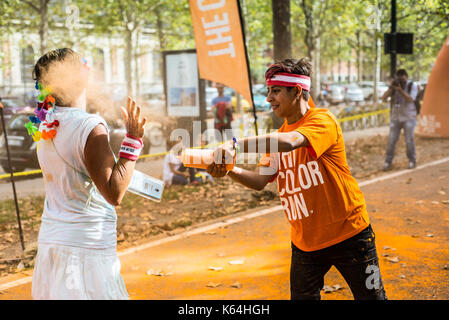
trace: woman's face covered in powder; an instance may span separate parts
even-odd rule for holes
[[[80,99],[85,100],[85,95],[88,83],[89,71],[88,67],[84,63],[78,54],[76,54],[67,56],[63,61],[56,61],[52,63],[42,77],[42,84],[46,87],[48,87],[52,95],[59,101],[62,106],[73,106],[83,104],[85,105],[85,101],[80,101]]]

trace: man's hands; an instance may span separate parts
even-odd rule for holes
[[[213,177],[219,177],[217,178],[224,177],[227,173],[226,164],[232,164],[236,156],[235,141],[228,141],[223,144],[215,149],[214,154],[214,162],[208,166],[207,171]]]
[[[126,109],[122,106],[121,109],[124,119],[126,125],[127,133],[135,137],[139,138],[143,138],[145,126],[147,119],[144,117],[141,121],[140,116],[141,110],[140,106],[137,106],[135,101],[130,97],[128,97]]]

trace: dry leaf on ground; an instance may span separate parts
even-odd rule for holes
[[[390,262],[395,263],[399,262],[399,258],[397,257],[387,257],[386,260]]]
[[[161,270],[155,270],[151,269],[147,271],[147,275],[162,276],[168,276],[173,274],[170,272],[165,273]]]
[[[220,286],[223,284],[219,283],[209,282],[206,286],[206,287],[215,288]]]
[[[332,286],[324,285],[322,289],[324,292],[325,293],[331,293],[342,289],[344,288],[337,284]]]
[[[214,271],[220,271],[224,268],[220,267],[209,266],[208,269]]]

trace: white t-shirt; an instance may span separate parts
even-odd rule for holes
[[[171,185],[174,174],[171,170],[170,165],[171,162],[175,167],[177,169],[181,166],[182,162],[181,161],[173,152],[169,152],[165,157],[164,160],[164,164],[163,169],[164,167],[163,177],[163,181],[164,181],[166,185]]]
[[[116,224],[117,218],[115,208],[106,201],[96,188],[89,176],[84,156],[84,150],[89,134],[99,123],[108,128],[104,119],[97,115],[93,115],[76,108],[69,108],[55,107],[54,116],[60,123],[54,140],[39,140],[38,157],[44,180],[46,196],[38,242],[49,244],[59,244],[78,247],[100,249],[116,247],[117,236],[116,231]]]

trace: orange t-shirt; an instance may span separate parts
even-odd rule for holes
[[[279,195],[285,213],[291,225],[291,238],[296,247],[304,251],[313,251],[325,248],[340,242],[357,234],[369,225],[369,219],[363,194],[360,189],[357,182],[350,172],[346,159],[345,148],[342,131],[335,116],[326,109],[318,108],[311,108],[300,120],[293,124],[289,125],[285,122],[278,131],[283,132],[297,131],[307,138],[310,143],[310,147],[303,147],[287,152],[267,154],[262,157],[259,164],[262,174],[270,174],[267,170],[272,170],[271,174],[276,172]]]

